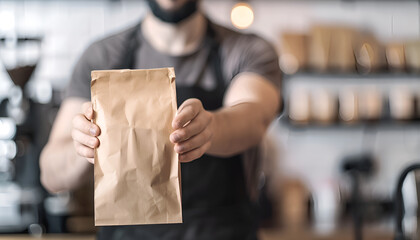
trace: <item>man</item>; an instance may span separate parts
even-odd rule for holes
[[[100,145],[97,137],[100,133],[100,128],[91,122],[92,108],[90,102],[90,74],[91,70],[122,68],[146,69],[174,66],[177,76],[177,98],[180,105],[172,125],[174,130],[170,137],[181,162],[183,224],[112,227],[101,228],[98,238],[109,239],[256,239],[256,219],[245,186],[243,156],[259,144],[268,126],[276,115],[280,105],[280,72],[275,51],[268,43],[254,35],[241,34],[211,23],[197,8],[198,0],[148,0],[151,10],[140,24],[132,28],[92,44],[84,53],[76,66],[64,101],[58,114],[48,143],[41,156],[41,181],[49,191],[74,190],[86,185],[86,181],[92,174],[94,148]]]

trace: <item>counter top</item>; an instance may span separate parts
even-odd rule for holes
[[[316,234],[311,231],[285,231],[273,229],[274,230],[268,229],[264,229],[259,233],[260,240],[280,240],[278,239],[285,240],[354,240],[353,230],[346,230],[338,231],[328,235],[322,235]],[[386,233],[377,231],[365,230],[363,233],[363,240],[393,240],[393,233]]]
[[[0,235],[0,240],[95,240],[95,236],[91,235],[85,235],[65,234],[47,234],[49,235],[44,235],[41,237],[34,237],[27,235]]]
[[[299,231],[293,232],[277,230],[265,229],[260,231],[260,240],[276,240],[280,239],[285,240],[353,240],[353,233],[350,231],[341,231],[327,236],[323,236],[317,235],[309,231]],[[95,240],[95,236],[91,235],[44,235],[43,237],[37,238],[25,235],[0,235],[0,240],[62,240]],[[365,231],[364,236],[364,240],[392,240],[393,236],[392,233],[388,233],[376,232]]]

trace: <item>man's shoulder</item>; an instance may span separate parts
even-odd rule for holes
[[[222,46],[229,49],[238,48],[242,48],[248,46],[259,45],[263,45],[270,46],[271,44],[263,38],[254,33],[246,33],[238,31],[216,23],[212,23],[215,32],[217,37],[221,43]]]
[[[112,48],[120,45],[125,44],[126,41],[128,41],[132,34],[138,26],[137,24],[136,26],[132,26],[123,30],[118,31],[108,35],[94,42],[92,45],[96,45],[99,47],[108,48]]]
[[[87,48],[84,53],[81,59],[83,61],[87,61],[92,63],[98,67],[109,67],[112,61],[120,58],[120,55],[125,51],[123,51],[127,46],[128,41],[130,38],[131,34],[135,29],[138,26],[132,26],[121,31],[116,32],[108,35],[97,40],[92,42]]]
[[[247,36],[247,34],[243,33],[240,32],[226,26],[211,21],[211,25],[214,30],[216,36],[219,40],[223,42],[230,41]]]

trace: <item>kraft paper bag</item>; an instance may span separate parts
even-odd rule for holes
[[[94,166],[95,188],[94,194],[95,208],[95,226],[177,223],[182,223],[180,184],[180,165],[169,136],[172,131],[171,123],[176,113],[176,103],[175,74],[173,68],[164,68],[146,70],[109,70],[92,72],[91,92],[94,115],[93,122],[99,126],[101,130],[99,147],[95,149],[95,162]]]

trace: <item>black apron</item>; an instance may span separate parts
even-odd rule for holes
[[[104,240],[136,239],[147,240],[175,240],[179,239],[186,240],[225,240],[236,239],[253,240],[257,239],[256,232],[256,211],[247,194],[242,161],[242,157],[238,155],[227,158],[221,158],[207,155],[188,163],[181,163],[183,224],[144,225],[105,227],[100,227],[97,239]],[[219,45],[212,24],[208,21],[205,46],[211,46],[207,64],[211,67],[218,86],[213,90],[208,91],[198,86],[204,74],[205,68],[199,78],[193,86],[176,86],[178,107],[186,100],[190,98],[199,98],[206,110],[215,110],[221,108],[226,87],[223,77],[220,58]],[[140,31],[140,23],[132,33],[124,57],[119,65],[113,68],[118,69],[134,69],[136,61],[135,54],[141,43],[139,39]]]

